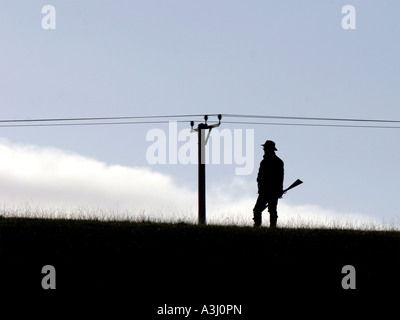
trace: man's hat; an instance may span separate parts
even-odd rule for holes
[[[269,140],[267,140],[264,144],[260,145],[267,149],[271,149],[272,150],[277,151],[276,146],[275,148],[275,143],[273,141]]]

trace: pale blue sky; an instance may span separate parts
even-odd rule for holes
[[[326,0],[302,1],[148,1],[7,1],[0,2],[0,119],[23,119],[48,117],[125,116],[171,114],[240,113],[289,116],[375,118],[399,120],[400,42],[399,1],[330,1]],[[223,124],[221,128],[255,128],[255,173],[242,178],[252,187],[248,192],[255,195],[255,178],[262,151],[256,147],[267,138],[275,141],[286,166],[285,186],[300,177],[305,183],[284,200],[293,205],[310,204],[341,212],[354,212],[398,221],[398,196],[400,189],[398,129],[371,129],[269,126],[239,126]],[[13,142],[53,147],[74,152],[106,163],[130,166],[149,166],[144,155],[150,143],[145,140],[147,130],[155,128],[168,129],[165,125],[28,128],[0,128],[0,137]],[[157,165],[151,169],[171,175],[180,183],[195,191],[197,180],[196,165]],[[234,178],[233,166],[208,165],[208,186],[217,186]],[[42,30],[42,7],[48,3],[56,8],[57,30]],[[356,30],[343,30],[341,8],[349,3],[356,8]],[[189,125],[179,124],[180,129]]]

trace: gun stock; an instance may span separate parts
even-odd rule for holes
[[[299,179],[298,178],[295,182],[290,185],[287,189],[283,190],[283,193],[285,193],[289,190],[293,188],[298,186],[299,185],[303,183],[304,182]]]

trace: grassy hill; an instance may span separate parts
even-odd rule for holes
[[[284,314],[292,312],[295,305],[308,309],[318,302],[331,307],[332,311],[344,308],[355,307],[369,298],[376,299],[393,293],[400,285],[400,232],[315,229],[276,229],[229,226],[201,226],[186,224],[53,219],[0,218],[0,251],[2,283],[0,287],[3,295],[25,303],[30,303],[42,310],[72,311],[79,307],[90,313],[110,310],[114,313],[125,311],[139,319],[183,319],[184,315],[157,315],[160,306],[191,306],[193,311],[188,318],[209,318],[217,316],[200,312],[201,307],[213,305],[241,305],[242,315],[218,315],[226,318],[259,319],[259,315],[266,315],[283,303],[287,308],[278,307]],[[56,290],[43,290],[41,283],[43,278],[42,269],[44,265],[53,265],[56,271]],[[353,265],[356,271],[356,290],[343,290],[341,283],[343,278],[342,269],[344,265]]]

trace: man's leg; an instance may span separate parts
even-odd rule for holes
[[[268,201],[268,211],[270,215],[270,227],[272,228],[276,227],[278,215],[277,214],[277,208],[278,198],[273,198]]]
[[[254,227],[260,227],[262,223],[262,212],[265,208],[266,204],[266,200],[264,195],[259,194],[255,206],[253,210],[254,218],[253,216],[254,223]]]

